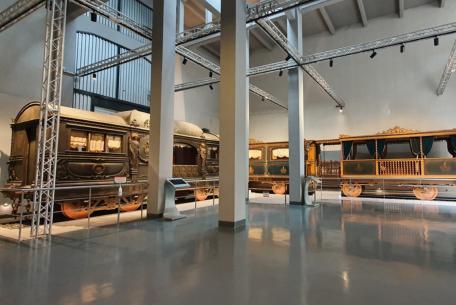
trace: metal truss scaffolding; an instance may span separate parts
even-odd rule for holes
[[[0,33],[32,13],[38,9],[44,4],[44,0],[19,0],[10,6],[0,13]]]
[[[54,206],[55,182],[57,163],[57,153],[59,133],[60,108],[62,88],[63,66],[64,47],[66,20],[67,0],[47,0],[46,32],[43,69],[41,106],[38,134],[38,149],[36,167],[36,172],[33,215],[31,230],[31,235],[36,238],[41,235],[50,236],[52,229]],[[40,232],[40,225],[44,227]]]
[[[282,61],[252,68],[249,71],[249,76],[265,74],[277,71],[290,69],[302,65],[306,65],[323,61],[370,51],[395,46],[399,46],[403,44],[456,33],[456,22],[434,27],[433,27],[412,32],[373,41],[344,47],[340,48],[312,54],[301,57],[299,64],[286,61]]]
[[[302,56],[298,50],[290,44],[287,38],[281,31],[274,23],[274,22],[266,18],[264,19],[259,19],[256,21],[259,26],[275,41],[279,44],[292,59],[300,66],[301,66],[306,73],[331,97],[339,107],[344,107],[345,103],[334,91],[322,76],[310,65],[304,65],[300,64],[302,61]]]
[[[443,94],[450,79],[452,74],[456,71],[456,40],[455,42],[450,53],[449,59],[441,78],[437,91],[437,95],[439,96]]]

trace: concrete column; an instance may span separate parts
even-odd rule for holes
[[[305,176],[304,149],[304,103],[303,80],[303,70],[299,68],[288,70],[288,121],[289,143],[289,182],[290,204],[303,204],[302,184]],[[302,18],[300,12],[295,12],[293,19],[287,18],[287,34],[289,42],[295,46],[301,54],[303,53]]]
[[[176,5],[177,11],[177,32],[180,33],[184,31],[185,15],[185,5],[184,0],[177,0],[177,7]]]
[[[150,145],[148,179],[149,179],[148,200],[148,206],[147,211],[149,217],[158,217],[162,215],[164,210],[164,181],[172,176],[173,139],[174,117],[175,46],[176,28],[176,0],[154,0],[153,4],[154,10],[153,26],[152,49],[151,99],[150,104]]]
[[[250,83],[250,78],[246,76],[246,95],[245,99],[246,115],[246,126],[245,130],[246,136],[246,142],[247,140],[246,147],[247,151],[245,156],[246,168],[247,171],[246,176],[246,186],[247,184],[246,193],[246,202],[248,202],[249,198],[249,190],[248,186],[249,182],[249,153],[248,155],[249,147],[249,137],[250,139],[249,133],[250,123],[249,125],[250,113],[250,93],[249,89]],[[249,50],[250,50],[249,44],[250,40],[249,38],[250,36],[250,32],[248,28],[246,28],[246,66],[248,70],[250,67],[250,54]]]
[[[247,173],[246,164],[247,145],[246,130],[247,111],[246,102],[246,45],[245,0],[222,1],[221,14],[221,72],[220,95],[220,171],[220,190],[219,225],[233,227],[244,226],[246,213],[245,201]]]

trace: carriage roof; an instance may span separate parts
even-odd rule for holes
[[[60,117],[62,118],[73,119],[106,124],[128,128],[133,126],[140,129],[149,130],[150,122],[150,114],[134,110],[121,112],[114,114],[107,114],[88,111],[69,107],[61,106],[60,109]],[[199,126],[185,121],[174,121],[174,133],[176,134],[194,137],[203,137],[209,140],[219,141],[218,136],[209,133],[205,133]],[[40,114],[40,104],[37,102],[32,102],[23,107],[14,120],[14,124],[24,123],[30,121],[39,120]]]

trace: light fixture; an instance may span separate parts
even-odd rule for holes
[[[333,67],[334,63],[332,57],[329,62],[329,66],[332,67]]]
[[[338,106],[340,105],[336,106],[338,108],[340,113],[343,113],[343,106]]]
[[[211,71],[209,71],[209,77],[213,77],[213,72]]]
[[[374,50],[372,50],[372,55],[371,53],[370,57],[372,60],[377,54],[378,53]]]
[[[211,83],[209,86],[210,90],[213,90],[214,89]]]
[[[400,49],[400,53],[404,53],[405,49],[405,45],[403,44],[401,44]]]
[[[439,44],[439,38],[437,35],[434,39],[434,46],[438,46]]]
[[[186,57],[185,56],[182,62],[183,65],[186,65],[187,61],[188,61]]]
[[[282,77],[283,75],[283,70],[281,69],[279,73],[279,77]]]
[[[265,101],[265,97],[263,95],[261,100],[264,102]]]
[[[287,61],[291,59],[291,55],[288,54],[285,60]]]
[[[95,12],[91,12],[90,15],[90,20],[93,22],[97,22],[97,14]]]
[[[97,79],[97,75],[98,74],[94,73],[92,75],[92,80],[96,80]]]

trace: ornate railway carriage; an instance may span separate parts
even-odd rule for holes
[[[255,191],[266,191],[271,190],[277,194],[283,194],[287,192],[288,186],[288,172],[289,174],[288,162],[289,154],[287,142],[276,142],[264,143],[251,141],[249,149],[249,188]]]
[[[382,195],[405,196],[413,194],[417,199],[432,200],[438,196],[440,190],[447,190],[456,184],[456,129],[450,130],[423,132],[396,127],[374,135],[352,137],[348,136],[340,136],[342,149],[341,172],[341,189],[344,195],[354,197],[360,196],[363,192],[373,194]]]
[[[100,185],[112,183],[114,177],[125,176],[130,185],[125,187],[121,201],[121,211],[127,211],[136,209],[143,203],[147,190],[141,186],[141,182],[147,182],[149,143],[149,115],[135,110],[110,115],[69,108],[61,106],[61,115],[59,137],[57,177],[57,187]],[[173,175],[186,178],[203,179],[218,176],[218,137],[207,130],[203,130],[191,123],[176,121],[174,131],[174,159]],[[37,130],[40,110],[39,103],[30,103],[21,110],[11,126],[12,130],[11,153],[9,163],[9,177],[7,187],[30,187],[34,185],[36,166],[37,140]],[[117,187],[93,188],[90,210],[88,208],[87,194],[82,194],[80,189],[57,190],[55,199],[64,215],[70,218],[82,218],[97,210],[113,209],[118,207]],[[196,191],[195,196],[199,199],[206,199],[208,191]],[[13,192],[4,192],[13,199],[17,194]],[[189,195],[188,191],[179,193],[182,197]]]
[[[433,200],[438,196],[451,198],[455,196],[447,191],[455,189],[456,183],[456,129],[425,132],[421,132],[396,127],[377,134],[362,136],[350,136],[342,135],[338,140],[306,141],[305,146],[306,174],[323,178],[323,188],[340,188],[343,194],[348,197],[357,197],[362,195],[375,196],[404,197],[414,196],[419,199],[426,200]],[[268,170],[271,161],[270,152],[273,147],[287,148],[287,142],[278,143],[255,143],[250,145],[250,186],[260,185],[271,190],[276,193],[281,193],[288,180],[287,171],[283,170],[282,175],[272,175]],[[324,147],[335,146],[339,156],[335,158],[332,150],[330,158],[326,157],[328,151]],[[283,169],[288,169],[287,160],[283,160]]]

